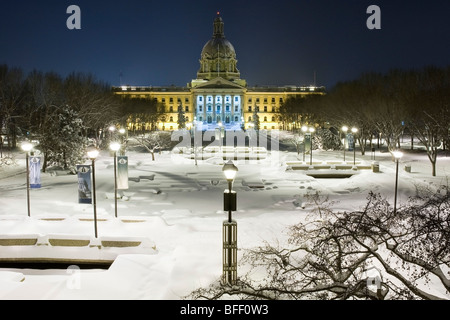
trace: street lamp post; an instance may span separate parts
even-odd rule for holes
[[[120,155],[125,155],[123,146],[124,144],[125,137],[126,133],[126,129],[124,128],[120,128],[119,130],[120,138],[121,142],[120,142],[122,146],[121,145],[121,150]]]
[[[27,194],[27,208],[28,216],[31,217],[30,204],[30,179],[29,160],[29,154],[32,149],[33,149],[33,145],[30,143],[26,142],[21,145],[22,150],[25,151],[26,155],[26,174]]]
[[[192,134],[193,138],[194,156],[195,164],[196,166],[198,165],[197,156],[198,149],[197,140],[198,139],[197,134],[197,117],[194,117],[194,119],[192,125]]]
[[[311,138],[310,137],[311,142],[310,157],[310,165],[312,165],[312,161],[313,157],[312,155],[313,151],[313,134],[315,131],[314,127],[310,127],[309,130]]]
[[[346,135],[348,131],[348,127],[347,126],[343,126],[341,130],[342,130],[343,133],[344,131],[344,140],[343,144],[344,148],[344,163],[346,160],[345,154],[346,150]]]
[[[228,190],[225,191],[224,196],[224,211],[228,211],[228,219],[223,222],[223,282],[231,285],[235,285],[237,281],[237,222],[232,219],[232,211],[236,211],[237,207],[237,201],[236,192],[232,192],[232,185],[235,177],[238,171],[238,169],[230,159],[223,167],[223,171],[228,183]]]
[[[402,158],[403,154],[402,152],[398,151],[394,151],[393,154],[396,161],[396,173],[395,188],[394,207],[394,214],[396,214],[397,204],[397,198],[398,182],[398,178],[399,160]]]
[[[92,146],[88,148],[87,153],[87,154],[89,158],[92,162],[92,180],[93,200],[94,218],[95,238],[98,238],[97,223],[96,199],[96,194],[95,173],[95,161],[99,154],[99,151],[93,146]]]
[[[0,158],[3,158],[3,137],[0,133]]]
[[[356,165],[356,136],[355,138],[357,131],[358,133],[358,129],[354,127],[353,129],[352,127],[353,139],[353,145],[354,161],[354,165]]]
[[[297,154],[301,153],[300,152],[300,145],[303,145],[303,162],[304,160],[304,136],[300,136],[300,134],[297,138],[296,146],[297,148]]]
[[[109,130],[110,134],[110,138],[111,140],[116,130],[116,127],[113,125],[112,125],[108,128]]]
[[[114,142],[110,144],[110,148],[114,153],[114,185],[115,193],[114,191],[115,209],[115,215],[116,219],[118,217],[117,208],[117,193],[118,189],[117,182],[117,151],[120,150],[121,146],[119,143],[115,142]]]
[[[305,152],[306,148],[305,135],[308,129],[306,126],[303,126],[301,129],[303,133],[304,138],[303,141],[303,162],[305,162]]]

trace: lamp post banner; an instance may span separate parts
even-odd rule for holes
[[[312,135],[310,133],[306,133],[304,137],[304,147],[305,153],[309,153],[311,150],[311,145]]]
[[[128,178],[128,157],[126,156],[118,156],[117,159],[117,189],[121,190],[125,190],[129,189]]]
[[[30,173],[29,171],[30,183],[30,188],[33,189],[37,189],[41,188],[41,176],[40,172],[41,166],[41,159],[42,158],[33,156],[29,158],[29,166]]]
[[[91,166],[85,165],[77,165],[78,181],[78,187],[79,203],[82,204],[92,204],[92,191],[91,174]]]
[[[354,135],[350,133],[348,135],[347,133],[348,149],[349,151],[353,151],[355,147],[355,142]]]

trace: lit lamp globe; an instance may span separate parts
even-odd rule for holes
[[[92,147],[89,147],[87,151],[87,156],[88,154],[89,159],[94,160],[98,157],[99,153],[99,152],[95,147],[91,146]]]
[[[228,182],[233,181],[238,171],[238,169],[231,160],[225,164],[223,168],[223,172]]]
[[[401,159],[403,157],[403,153],[399,151],[394,151],[393,154],[394,158],[397,160]]]
[[[30,143],[26,142],[22,144],[21,147],[22,150],[28,153],[29,152],[33,149],[33,145]]]
[[[118,152],[116,151],[120,150],[121,147],[120,143],[116,142],[114,142],[110,144],[110,149],[115,152]]]

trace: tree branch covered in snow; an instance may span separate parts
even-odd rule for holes
[[[159,131],[149,133],[140,135],[135,135],[129,138],[129,145],[132,146],[132,145],[137,146],[135,145],[142,147],[149,152],[152,156],[152,161],[155,161],[155,153],[157,150],[161,151],[162,149],[172,147],[171,132],[157,132]]]
[[[246,251],[240,264],[249,271],[240,277],[238,285],[232,287],[216,284],[208,288],[201,288],[192,293],[191,298],[200,299],[215,299],[237,296],[241,299],[339,299],[450,299],[450,279],[449,275],[450,255],[450,197],[448,187],[442,187],[438,193],[434,190],[421,190],[420,194],[395,213],[388,202],[377,194],[369,193],[366,206],[359,211],[349,212],[336,212],[330,208],[330,203],[321,200],[318,194],[312,195],[309,201],[317,205],[317,209],[309,215],[307,221],[293,226],[289,228],[289,242],[283,246],[269,244]]]

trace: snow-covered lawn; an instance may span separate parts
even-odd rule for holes
[[[17,166],[0,167],[0,239],[35,238],[39,243],[34,246],[0,246],[0,257],[55,257],[67,259],[116,259],[109,269],[80,270],[75,267],[62,270],[24,270],[0,269],[0,299],[129,299],[176,300],[181,299],[200,286],[207,286],[222,275],[222,222],[227,218],[223,208],[223,193],[227,186],[222,171],[223,161],[217,158],[198,161],[198,166],[181,155],[167,152],[156,156],[156,161],[151,161],[151,154],[128,152],[130,179],[130,190],[121,191],[118,203],[118,219],[114,218],[114,198],[113,159],[107,151],[96,161],[98,229],[99,240],[94,238],[93,205],[78,204],[78,187],[76,175],[42,174],[42,189],[31,191],[31,219],[27,215],[24,154],[16,154]],[[395,164],[388,153],[375,153],[380,166],[380,174],[368,169],[357,170],[355,175],[345,179],[316,179],[307,175],[305,170],[286,170],[286,161],[298,161],[297,153],[273,152],[266,160],[234,161],[239,170],[233,189],[238,193],[238,211],[233,213],[233,217],[238,223],[238,240],[239,256],[245,250],[275,240],[282,242],[286,239],[286,228],[301,221],[313,207],[305,202],[304,195],[318,191],[336,202],[335,209],[352,210],[360,208],[365,202],[369,191],[380,193],[393,203],[395,176]],[[408,200],[408,196],[414,195],[416,184],[446,185],[450,170],[450,157],[440,156],[437,165],[437,177],[431,177],[431,168],[425,153],[406,153],[400,164],[398,201],[400,205]],[[91,244],[83,247],[71,247],[53,246],[47,241],[60,238],[83,239]],[[342,152],[314,151],[314,162],[342,162]],[[129,241],[140,240],[142,245],[122,248],[99,246],[102,240]],[[365,157],[356,154],[357,162],[371,166],[370,151]],[[347,162],[353,165],[353,155],[347,154]],[[404,171],[405,164],[411,164],[411,173]]]

